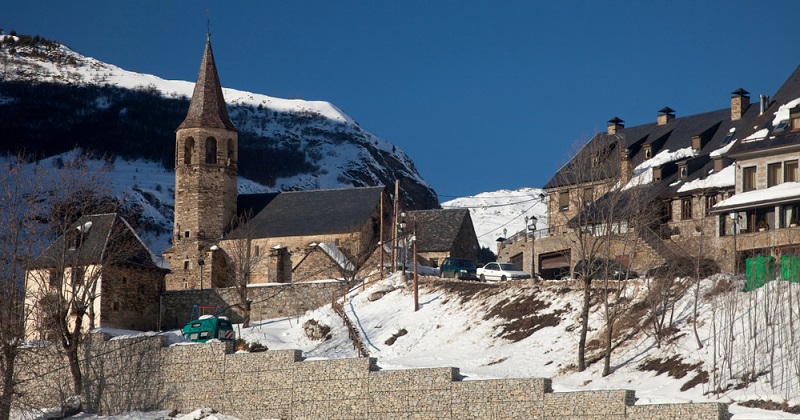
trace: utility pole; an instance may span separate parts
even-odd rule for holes
[[[415,312],[419,310],[418,282],[417,261],[417,250],[416,233],[416,229],[415,216],[413,222],[414,223],[412,240],[413,242],[413,256],[414,272],[413,276],[414,298],[414,310]]]
[[[384,278],[384,214],[384,192],[382,189],[380,196],[380,205],[379,216],[380,220],[379,225],[379,236],[380,258],[380,279],[383,280]]]
[[[393,220],[392,249],[392,270],[394,273],[397,269],[397,239],[398,217],[398,210],[399,184],[399,180],[395,180],[394,204],[393,207]]]

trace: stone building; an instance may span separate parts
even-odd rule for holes
[[[101,214],[82,217],[40,255],[27,269],[25,281],[27,307],[33,311],[26,319],[26,338],[48,339],[57,317],[68,315],[69,326],[74,327],[76,322],[76,311],[85,311],[81,321],[82,329],[86,331],[95,328],[112,328],[142,330],[159,330],[159,296],[164,290],[164,279],[165,271],[154,262],[153,256],[128,223],[117,214]]]
[[[652,267],[692,255],[700,255],[719,264],[722,270],[734,272],[734,263],[756,252],[785,252],[796,248],[800,238],[790,232],[800,198],[792,183],[797,182],[798,139],[800,112],[796,106],[800,97],[800,71],[798,67],[772,99],[762,95],[758,104],[750,104],[750,93],[740,88],[731,92],[729,108],[681,117],[670,107],[661,108],[654,122],[628,128],[618,116],[609,120],[607,130],[597,134],[562,167],[545,186],[548,196],[548,229],[525,235],[526,240],[502,245],[501,261],[516,257],[534,261],[535,270],[547,279],[570,275],[576,263],[583,258],[601,253],[583,248],[580,235],[610,238],[601,254],[640,272]],[[619,212],[632,203],[640,207],[644,216],[610,216],[602,223],[595,217],[602,212]],[[731,211],[738,214],[738,244],[733,243]],[[646,223],[628,224],[637,217],[646,218]],[[758,232],[759,225],[764,225],[765,232]],[[753,250],[745,255],[740,251]]]
[[[388,230],[392,209],[384,187],[379,187],[241,195],[237,192],[238,160],[238,132],[228,115],[209,39],[206,44],[197,81],[186,118],[176,131],[175,174],[176,178],[173,246],[162,255],[172,268],[166,279],[167,290],[184,290],[229,287],[245,278],[246,283],[287,282],[349,277],[349,271],[362,268],[379,244],[381,228]]]
[[[417,254],[418,263],[425,266],[438,267],[444,258],[448,257],[465,258],[475,261],[480,248],[469,211],[465,209],[436,209],[432,210],[421,210],[408,212],[407,220],[408,226],[408,233],[416,236]]]

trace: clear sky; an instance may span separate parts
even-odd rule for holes
[[[170,79],[195,80],[203,48],[209,14],[214,51],[223,86],[279,97],[329,101],[359,122],[364,129],[397,145],[415,161],[418,171],[440,195],[441,200],[501,189],[543,186],[579,143],[606,127],[606,121],[616,115],[631,126],[655,121],[658,109],[669,105],[680,116],[730,107],[730,92],[742,86],[757,103],[759,93],[771,95],[800,63],[800,47],[791,17],[800,15],[800,1],[727,0],[723,1],[458,1],[257,1],[235,2],[185,1],[7,1],[0,14],[0,28],[61,41],[82,54],[131,70]]]

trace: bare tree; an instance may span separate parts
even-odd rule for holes
[[[623,136],[616,134],[599,134],[579,149],[572,159],[559,173],[556,184],[563,186],[554,190],[558,196],[550,198],[558,207],[559,214],[554,217],[551,213],[551,224],[562,222],[566,228],[561,236],[564,248],[570,249],[571,260],[578,261],[572,275],[582,283],[583,299],[580,317],[580,334],[578,342],[577,363],[579,372],[586,369],[586,356],[585,351],[593,281],[597,279],[606,280],[602,289],[606,322],[606,367],[604,374],[609,374],[614,322],[623,309],[619,307],[625,288],[624,281],[627,277],[627,268],[633,261],[642,240],[639,236],[640,226],[651,221],[655,209],[653,189],[633,182],[629,186],[633,169]],[[616,282],[614,288],[607,280],[616,277],[623,282]]]
[[[3,303],[0,307],[0,373],[2,384],[2,394],[0,394],[0,418],[9,418],[12,404],[19,394],[16,362],[23,346],[25,317],[27,313],[24,304],[24,274],[25,268],[39,250],[41,245],[37,238],[41,235],[43,226],[36,220],[42,209],[41,191],[44,169],[37,165],[28,165],[30,161],[21,154],[7,159],[2,165],[0,172],[0,257],[0,299]]]
[[[86,332],[97,326],[97,310],[100,298],[98,285],[103,273],[116,265],[127,264],[131,258],[144,257],[136,253],[141,251],[136,238],[116,216],[116,212],[122,209],[122,203],[111,196],[111,190],[105,171],[79,152],[73,152],[72,157],[46,181],[48,211],[39,219],[48,226],[50,234],[46,239],[51,245],[30,265],[26,278],[26,303],[35,309],[36,319],[29,320],[26,334],[58,343],[59,350],[68,361],[74,394],[80,395],[84,391],[81,346]],[[105,217],[99,219],[91,215],[103,213]]]
[[[251,223],[247,223],[251,218],[250,212],[235,217],[231,225],[231,234],[226,242],[225,251],[229,260],[226,267],[222,270],[222,274],[228,284],[232,285],[236,289],[238,300],[238,305],[243,312],[242,326],[245,328],[249,327],[251,321],[252,299],[250,299],[248,286],[253,272],[265,259],[267,255],[266,251],[253,244],[255,237],[255,226]]]

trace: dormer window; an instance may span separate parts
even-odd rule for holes
[[[591,166],[594,167],[598,167],[600,162],[600,154],[598,153],[592,153],[591,158]]]
[[[800,107],[794,107],[790,112],[790,119],[791,131],[800,131]]]
[[[648,159],[652,158],[652,146],[648,144],[644,146],[644,159]]]
[[[688,175],[688,169],[685,163],[679,166],[679,174],[680,178],[686,178]]]

